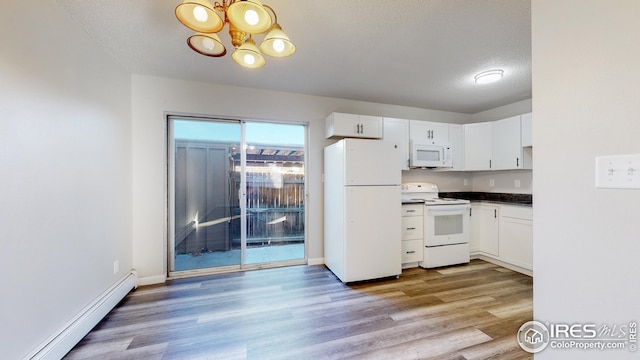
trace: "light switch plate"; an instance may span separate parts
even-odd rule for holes
[[[631,154],[629,155],[601,156],[596,158],[595,164],[596,170],[596,177],[595,182],[596,188],[623,189],[640,189],[640,154]]]

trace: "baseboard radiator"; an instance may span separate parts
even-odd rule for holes
[[[130,291],[136,287],[137,273],[133,270],[128,273],[119,281],[104,292],[49,338],[27,357],[29,359],[57,360],[62,358],[66,354],[127,295]]]

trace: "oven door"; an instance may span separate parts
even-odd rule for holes
[[[465,243],[469,243],[469,216],[468,216],[470,205],[466,204],[460,205],[431,205],[425,206],[424,221],[424,236],[425,246],[429,247]]]

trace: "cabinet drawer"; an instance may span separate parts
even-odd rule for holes
[[[407,217],[402,217],[401,223],[402,225],[402,240],[419,239],[423,238],[423,216],[409,216]]]
[[[423,243],[422,238],[417,240],[402,241],[402,263],[418,262],[423,260]]]
[[[418,205],[403,205],[402,208],[402,216],[422,216],[423,214],[424,205],[420,204]]]

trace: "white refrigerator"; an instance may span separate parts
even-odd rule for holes
[[[324,148],[324,264],[343,282],[353,282],[401,275],[401,164],[398,160],[400,148],[394,143],[382,140],[350,139],[341,140]]]

